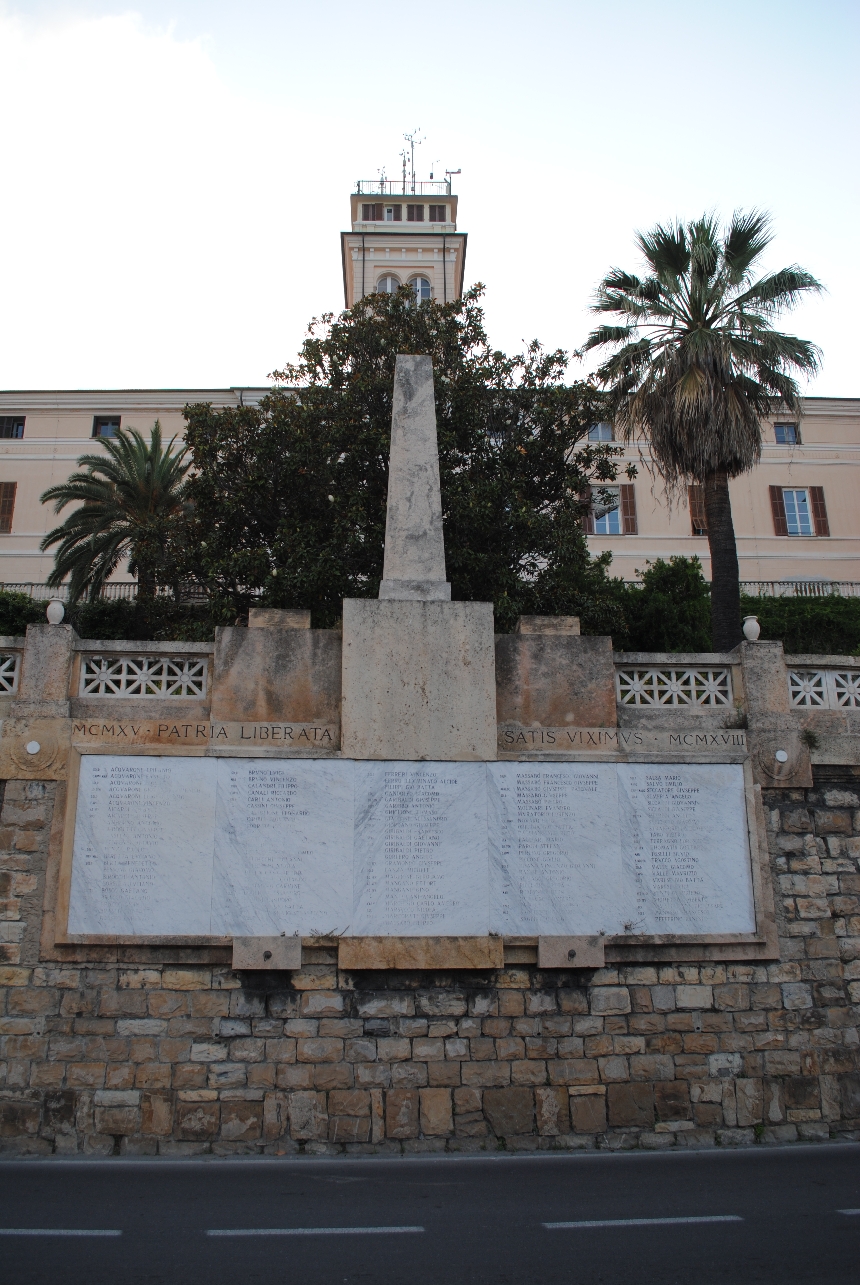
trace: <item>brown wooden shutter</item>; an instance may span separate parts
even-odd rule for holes
[[[582,527],[586,534],[594,534],[594,515],[591,507],[592,487],[585,487],[580,493],[580,500],[584,503],[589,505],[588,510],[582,513],[581,520]]]
[[[384,209],[382,204],[375,204],[373,207],[373,221],[384,221]]]
[[[392,207],[393,213],[393,221],[402,221],[402,205],[398,204]]]
[[[824,497],[823,486],[810,486],[809,490],[815,535],[826,537],[830,535],[830,531]]]
[[[635,489],[633,484],[622,484],[619,489],[620,495],[622,526],[622,534],[627,535],[635,535],[638,531],[635,497]]]
[[[788,529],[782,487],[770,485],[769,489],[774,527],[774,531],[777,536],[788,536]]]
[[[707,534],[707,526],[704,499],[704,491],[701,485],[691,484],[688,488],[688,498],[691,520],[691,527],[693,536],[702,536]]]
[[[0,533],[11,533],[17,484],[13,482],[2,482],[0,486]]]

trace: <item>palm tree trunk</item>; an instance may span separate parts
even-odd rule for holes
[[[711,561],[711,604],[712,648],[718,652],[728,652],[742,641],[739,568],[732,517],[727,472],[717,471],[705,476],[703,491],[708,538]]]

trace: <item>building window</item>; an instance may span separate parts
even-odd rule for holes
[[[0,438],[7,439],[16,439],[24,437],[25,416],[0,416]]]
[[[407,204],[407,221],[423,222],[425,218],[425,208],[423,204],[419,205]]]
[[[120,416],[94,416],[92,437],[111,438],[115,437],[120,427]]]
[[[402,206],[398,204],[399,205],[387,206],[385,208],[385,221],[402,221]]]
[[[631,484],[623,484],[617,487],[591,487],[583,498],[590,500],[590,508],[583,521],[584,528],[588,534],[613,535],[637,535],[638,528],[635,497],[635,487]]]
[[[377,285],[377,292],[392,294],[397,292],[401,284],[397,277],[393,275],[386,275],[381,278]]]
[[[432,296],[432,290],[430,280],[422,275],[413,279],[410,283],[415,295],[416,304],[431,300]]]
[[[429,205],[429,221],[432,223],[442,223],[447,222],[447,207],[444,205]]]
[[[612,488],[598,489],[592,504],[592,510],[594,517],[594,534],[617,535],[622,532],[619,488]]]
[[[695,536],[707,536],[707,528],[703,486],[694,484],[688,487],[688,494],[692,533]]]
[[[609,423],[605,422],[601,422],[591,426],[588,431],[588,441],[614,441],[614,433],[613,426]]]
[[[770,486],[770,495],[775,534],[779,536],[829,536],[830,532],[824,496],[823,487],[785,488]]]
[[[797,423],[777,423],[774,426],[775,438],[776,444],[789,445],[795,445],[800,444],[800,439]]]
[[[0,533],[11,533],[17,484],[13,482],[1,482],[0,487]]]
[[[383,217],[383,209],[382,205],[370,204],[366,203],[362,205],[362,221],[381,221]]]

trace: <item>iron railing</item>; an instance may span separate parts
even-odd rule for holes
[[[399,180],[377,180],[357,180],[356,185],[356,194],[366,196],[374,195],[393,196],[424,195],[451,195],[451,180],[441,181],[429,181],[415,182]]]

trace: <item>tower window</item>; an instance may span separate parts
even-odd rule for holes
[[[94,416],[92,437],[111,438],[115,437],[120,427],[120,416]]]
[[[25,416],[11,415],[13,416],[0,416],[0,438],[8,438],[16,439],[24,437]]]
[[[413,279],[410,283],[415,295],[416,303],[429,301],[432,297],[432,290],[430,280],[422,275]]]
[[[777,444],[790,445],[796,445],[800,443],[798,428],[796,423],[778,423],[774,424],[775,440]]]
[[[425,218],[425,208],[423,204],[419,205],[407,204],[407,221],[414,221],[423,222]]]
[[[602,422],[591,426],[588,431],[588,440],[593,441],[614,441],[614,436],[613,426],[610,423]]]
[[[400,288],[401,284],[397,277],[393,275],[386,275],[379,279],[377,286],[377,292],[384,293],[393,294]]]
[[[429,222],[447,222],[447,207],[444,205],[429,205]]]
[[[382,204],[362,204],[362,217],[363,221],[383,221],[384,213]]]
[[[385,208],[385,221],[402,221],[402,206],[398,204],[399,205],[387,206]]]

